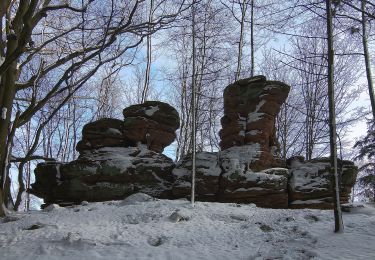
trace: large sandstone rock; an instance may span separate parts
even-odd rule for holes
[[[124,123],[124,134],[127,140],[128,140],[134,144],[141,143],[147,145],[148,149],[158,152],[162,152],[166,146],[170,145],[175,140],[176,136],[175,132],[179,127],[179,116],[177,111],[170,105],[159,101],[148,101],[144,103],[131,106],[123,110],[123,114],[125,118]]]
[[[273,168],[257,172],[253,172],[248,166],[259,159],[258,143],[239,147],[233,147],[217,153],[213,153],[203,152],[197,153],[196,168],[196,187],[195,191],[197,200],[242,203],[254,203],[258,206],[263,207],[286,208],[288,205],[287,183],[288,179],[288,170],[284,168]],[[189,197],[191,190],[191,157],[187,156],[182,160],[177,163],[173,173],[175,179],[172,190],[172,194],[174,198]]]
[[[318,158],[307,161],[303,161],[303,157],[295,157],[288,160],[288,166],[290,169],[289,192],[289,208],[307,208],[330,209],[333,207],[333,174],[330,170],[330,163],[329,158]],[[358,168],[351,162],[338,160],[339,170],[342,169],[340,194],[341,203],[346,203],[349,201],[351,190],[354,185],[358,171]]]
[[[195,191],[197,200],[206,201],[213,201],[217,200],[217,196],[219,189],[219,182],[221,171],[218,159],[218,153],[202,152],[197,152],[196,155],[196,172]],[[175,169],[173,170],[174,182],[172,190],[172,194],[174,198],[190,197],[191,191],[191,184],[192,164],[191,155],[188,155],[177,163]]]
[[[100,201],[122,199],[133,193],[142,192],[158,198],[169,198],[172,182],[172,171],[174,164],[171,159],[161,154],[148,150],[144,146],[138,147],[108,147],[95,150],[83,151],[79,159],[66,164],[49,164],[44,163],[38,164],[36,171],[36,179],[31,191],[35,195],[44,199],[45,203],[68,203],[66,202],[78,203],[82,201]]]
[[[76,150],[80,152],[87,150],[95,149],[103,147],[111,147],[126,146],[123,134],[123,121],[117,119],[109,118],[103,118],[85,125],[82,130],[82,140],[77,143]]]
[[[259,171],[253,171],[252,168],[261,162],[261,153],[259,144],[248,145],[232,147],[220,152],[220,161],[222,172],[220,182],[219,201],[226,202],[249,203],[254,203],[258,206],[262,207],[283,208],[287,208],[288,204],[287,184],[288,182],[288,169],[282,168],[271,168]]]
[[[223,129],[220,131],[222,151],[214,153],[198,152],[196,162],[196,185],[195,192],[196,200],[239,203],[254,203],[260,207],[283,208],[332,208],[332,177],[329,160],[325,158],[316,159],[305,162],[303,157],[297,156],[283,162],[276,153],[278,143],[275,136],[275,118],[289,91],[289,86],[277,81],[267,81],[265,77],[260,76],[237,81],[226,88],[224,95],[224,116],[222,120]],[[155,101],[149,101],[142,104],[134,105],[123,110],[125,121],[107,118],[87,124],[83,129],[83,137],[77,146],[80,156],[77,160],[64,164],[53,162],[38,164],[35,173],[36,180],[30,192],[44,199],[46,204],[55,203],[63,205],[85,201],[98,201],[122,199],[134,193],[141,192],[159,198],[173,199],[178,198],[191,198],[191,174],[192,164],[191,157],[187,156],[174,165],[173,160],[159,153],[175,140],[175,132],[179,126],[179,117],[177,111],[168,104]],[[341,190],[341,202],[347,202],[358,171],[352,162],[338,161],[342,165]]]
[[[274,81],[267,81],[263,75],[240,80],[226,87],[224,91],[224,115],[221,120],[222,126],[220,133],[221,140],[220,145],[222,150],[235,146],[240,146],[248,144],[259,144],[260,160],[256,166],[250,165],[250,168],[255,171],[259,171],[269,168],[283,166],[283,162],[276,157],[279,144],[276,139],[275,120],[281,106],[285,101],[289,93],[290,87],[282,82]]]

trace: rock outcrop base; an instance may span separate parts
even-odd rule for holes
[[[300,157],[290,159],[288,163],[290,180],[288,184],[289,194],[289,203],[291,208],[311,208],[328,209],[332,208],[333,202],[333,185],[334,181],[329,158],[318,158],[307,161],[305,161]],[[346,161],[338,160],[339,171],[341,183],[340,192],[340,199],[343,204],[349,202],[351,190],[355,183],[356,177],[359,169],[350,161]]]
[[[226,87],[224,94],[224,116],[221,121],[223,128],[220,132],[222,150],[218,152],[197,152],[196,157],[196,172],[195,189],[196,199],[202,201],[245,203],[254,203],[259,207],[282,208],[314,208],[325,209],[332,208],[333,180],[329,160],[325,158],[318,158],[306,162],[302,156],[296,156],[285,161],[280,159],[277,152],[279,145],[275,135],[275,118],[287,97],[290,87],[281,82],[267,81],[263,75],[238,81]],[[76,145],[80,155],[78,159],[68,163],[48,162],[39,164],[35,170],[35,181],[30,192],[39,197],[43,198],[46,204],[57,203],[61,205],[75,204],[84,201],[101,201],[122,199],[134,193],[141,192],[157,198],[175,199],[180,198],[189,198],[191,194],[191,180],[192,162],[190,154],[176,163],[160,152],[174,141],[180,121],[177,111],[166,103],[155,101],[148,101],[142,104],[133,105],[123,110],[124,120],[105,118],[87,124],[82,130],[82,140]],[[341,176],[340,200],[344,203],[348,202],[351,190],[355,182],[358,169],[351,161],[339,161]]]
[[[100,201],[122,199],[136,192],[142,192],[158,198],[170,198],[170,192],[172,184],[172,169],[175,167],[173,161],[165,155],[148,150],[145,146],[138,147],[108,147],[84,152],[77,160],[65,164],[57,163],[39,163],[35,171],[36,182],[32,185],[31,193],[44,199],[45,203],[57,203],[66,204],[79,203],[82,201]]]

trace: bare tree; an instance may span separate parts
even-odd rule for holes
[[[366,27],[367,22],[366,15],[366,2],[365,0],[361,0],[361,12],[362,20],[361,18],[362,32],[362,38],[363,50],[365,62],[366,70],[366,74],[368,85],[368,90],[371,104],[373,120],[375,120],[375,99],[373,83],[372,76],[371,68],[370,57],[368,49],[367,30],[367,25]]]
[[[89,0],[59,4],[55,4],[48,0],[16,1],[8,0],[1,3],[0,10],[0,19],[2,27],[0,42],[0,76],[1,80],[0,99],[1,116],[0,123],[0,164],[1,192],[4,192],[4,185],[9,178],[7,170],[9,166],[10,152],[13,141],[11,133],[11,125],[16,129],[26,124],[36,113],[44,108],[52,98],[60,96],[60,102],[36,131],[35,140],[39,141],[42,129],[48,122],[68,101],[104,64],[111,62],[121,57],[125,59],[127,64],[131,63],[138,47],[149,33],[150,23],[143,18],[142,14],[145,7],[145,2],[140,0],[128,1],[101,1]],[[174,20],[184,6],[184,0],[178,3],[166,0],[159,2],[152,25],[154,32],[166,26]],[[33,88],[37,91],[34,97],[17,105],[18,96],[24,91]],[[12,112],[16,110],[20,111],[16,121]],[[34,147],[39,145],[35,141],[31,151],[35,151]],[[170,6],[170,11],[166,11],[165,5]],[[42,82],[49,82],[41,88]],[[32,159],[32,154],[28,153],[28,157]]]
[[[147,36],[147,61],[145,77],[144,85],[142,95],[142,103],[146,101],[147,97],[148,90],[150,86],[150,75],[151,71],[152,53],[152,46],[151,29],[152,29],[151,25],[153,20],[153,16],[154,0],[150,0],[149,21],[149,32]]]
[[[196,104],[197,100],[196,95],[196,75],[195,77],[196,69],[195,65],[196,61],[196,54],[195,37],[196,39],[195,30],[196,25],[195,22],[195,17],[196,13],[195,6],[195,0],[192,0],[191,15],[192,19],[191,23],[192,31],[192,94],[191,98],[192,120],[191,122],[192,126],[192,136],[191,140],[192,144],[192,166],[191,189],[191,203],[194,208],[195,200],[195,186],[196,164],[196,115],[197,117]]]
[[[335,232],[343,232],[344,226],[343,227],[339,190],[339,179],[338,175],[337,154],[337,146],[336,123],[335,104],[334,81],[334,52],[333,39],[332,12],[331,1],[327,0],[326,3],[327,36],[328,58],[328,88],[329,110],[329,118],[330,140],[330,148],[331,168],[333,172],[334,176],[334,187],[333,191],[334,209],[335,228]]]

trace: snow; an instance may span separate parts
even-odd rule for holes
[[[221,173],[221,169],[219,165],[218,157],[217,153],[202,152],[198,152],[197,154],[196,152],[196,162],[197,174],[199,175],[201,174],[205,176],[214,176],[218,177]],[[182,162],[178,163],[175,169],[173,169],[173,175],[180,178],[183,176],[189,176],[191,175],[191,171],[192,163],[190,157],[188,157],[186,161],[185,158]]]
[[[280,85],[267,85],[267,86],[263,88],[266,90],[279,89],[280,87]]]
[[[219,152],[220,162],[221,160],[221,165],[225,172],[223,176],[227,177],[233,174],[245,172],[249,168],[248,166],[254,161],[259,159],[260,153],[260,146],[257,142],[253,144],[240,146],[234,146],[227,149]]]
[[[323,200],[325,199],[313,199],[309,200],[295,200],[290,203],[293,204],[298,205],[301,204],[320,204],[325,201]]]
[[[333,233],[334,224],[332,211],[303,209],[299,210],[257,208],[252,204],[248,205],[201,202],[196,202],[194,209],[187,200],[157,200],[141,195],[136,195],[127,202],[121,201],[113,201],[87,204],[64,208],[55,208],[50,211],[36,211],[24,213],[15,213],[0,220],[0,255],[3,260],[22,259],[80,259],[84,260],[107,259],[260,259],[375,259],[375,242],[374,238],[375,228],[375,210],[374,205],[369,204],[356,208],[351,212],[343,214],[345,229],[344,233],[338,234]]]
[[[261,133],[261,131],[259,130],[251,130],[247,132],[246,131],[246,135],[257,135]]]
[[[249,113],[247,119],[247,123],[252,122],[254,122],[260,120],[264,114],[264,113],[259,112],[260,108],[267,102],[265,100],[261,100],[257,105],[255,111]]]
[[[151,106],[149,107],[148,108],[144,110],[146,115],[149,116],[151,116],[160,109],[159,108],[158,106]]]
[[[94,174],[101,168],[105,167],[112,167],[121,171],[124,172],[131,168],[135,168],[136,165],[151,164],[151,163],[157,167],[164,168],[169,167],[174,162],[170,161],[170,162],[161,155],[147,149],[147,145],[140,144],[136,147],[105,147],[94,150],[87,151],[83,151],[83,157],[88,161],[92,162],[96,162],[96,164],[92,166],[87,165],[84,170]]]
[[[108,134],[118,136],[122,136],[122,134],[120,130],[118,129],[113,128],[109,128],[106,130],[106,134]]]
[[[305,162],[304,164],[300,163],[296,163],[292,166],[296,167],[291,169],[291,177],[289,183],[290,187],[294,190],[326,190],[329,185],[329,178],[326,176],[329,176],[329,167],[330,167],[329,163],[325,163],[323,162],[319,163],[315,162]]]
[[[250,170],[246,171],[245,176],[243,176],[247,179],[245,180],[259,183],[271,181],[280,181],[280,182],[284,181],[286,177],[288,174],[288,169],[282,168],[271,168],[266,170],[258,172],[254,172]],[[273,173],[278,171],[279,172],[284,172],[284,175],[278,175]]]

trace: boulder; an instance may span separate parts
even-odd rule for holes
[[[123,134],[123,121],[121,120],[110,118],[103,118],[96,121],[87,124],[83,127],[82,132],[82,140],[77,143],[76,150],[80,152],[87,150],[95,149],[103,147],[117,147],[126,145]]]
[[[331,171],[330,162],[329,158],[318,158],[307,161],[304,161],[299,157],[288,160],[288,166],[290,169],[290,178],[288,187],[289,197],[289,208],[306,208],[329,209],[333,208],[333,182],[334,184],[333,174]],[[354,185],[358,172],[358,168],[350,161],[338,160],[339,172],[342,172],[341,176],[340,199],[341,203],[348,203],[350,196],[351,190]]]
[[[37,196],[43,198],[46,204],[55,203],[80,203],[83,201],[100,201],[122,199],[136,192],[142,192],[158,198],[169,198],[172,182],[172,171],[174,164],[172,160],[164,155],[149,150],[142,146],[137,147],[106,147],[95,150],[91,150],[83,151],[78,159],[66,164],[58,164],[54,165],[42,163],[37,166],[36,171],[36,178],[35,182],[32,186],[31,192]]]
[[[213,201],[239,203],[254,203],[258,206],[263,207],[286,208],[288,205],[287,183],[288,179],[288,169],[282,168],[273,168],[257,172],[253,172],[249,167],[253,161],[257,161],[259,157],[258,149],[259,145],[255,144],[238,147],[233,147],[217,153],[201,152],[197,153],[196,160],[196,186],[195,191],[197,200],[204,201]],[[189,155],[177,163],[176,167],[173,171],[174,181],[172,192],[173,198],[190,197],[191,191],[191,156]]]
[[[177,111],[171,106],[169,104],[157,101],[147,101],[144,103],[131,106],[123,110],[124,120],[123,127],[125,136],[128,141],[134,144],[141,143],[147,145],[148,149],[158,152],[162,152],[166,146],[170,145],[175,140],[176,136],[175,132],[179,127],[179,116]]]
[[[275,119],[282,105],[285,101],[288,95],[290,87],[284,83],[276,81],[267,81],[263,75],[250,78],[244,79],[235,82],[226,87],[224,91],[224,115],[221,120],[222,128],[219,134],[221,138],[220,146],[222,150],[235,146],[240,146],[248,144],[259,144],[260,160],[256,166],[250,165],[250,168],[255,171],[263,170],[268,168],[285,166],[283,162],[277,158],[279,145],[276,138]]]
[[[54,161],[49,161],[42,163],[38,163],[34,171],[35,177],[35,183],[31,184],[31,189],[28,191],[32,194],[41,198],[48,198],[53,197],[54,188],[61,184],[61,179],[60,168],[63,163]]]
[[[202,201],[215,201],[217,198],[217,194],[219,190],[219,182],[221,171],[218,159],[218,153],[202,152],[197,152],[196,155],[196,168],[195,189],[196,199]],[[173,198],[180,198],[184,197],[188,198],[191,194],[191,186],[192,164],[191,155],[188,155],[177,163],[175,168],[172,172],[174,178],[174,182],[173,186],[172,191]]]
[[[261,162],[261,152],[259,149],[259,144],[248,145],[232,147],[220,152],[220,162],[222,170],[218,200],[222,202],[253,203],[260,207],[283,208],[287,208],[288,204],[288,195],[287,191],[288,175],[288,169],[284,168],[271,168],[259,171],[253,171],[251,167]]]

